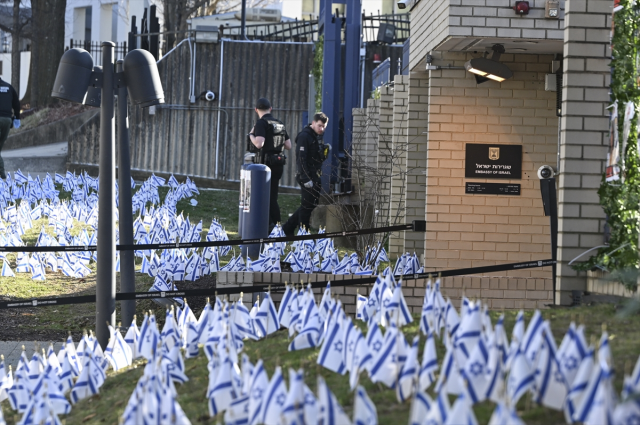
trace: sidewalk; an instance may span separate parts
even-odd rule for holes
[[[8,370],[8,366],[11,365],[15,371],[22,352],[22,346],[25,346],[27,357],[30,360],[35,350],[35,346],[38,345],[39,352],[43,349],[47,351],[51,342],[49,341],[45,342],[39,341],[0,341],[0,354],[4,355],[5,361],[5,365]],[[57,355],[62,346],[62,342],[54,342],[54,349]]]
[[[25,174],[29,173],[34,177],[39,174],[41,179],[45,177],[47,172],[53,176],[55,172],[64,174],[66,167],[68,147],[67,142],[56,143],[38,146],[8,150],[3,150],[0,154],[4,161],[6,172],[13,172],[19,169]]]

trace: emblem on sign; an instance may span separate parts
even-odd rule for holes
[[[498,147],[489,147],[489,159],[492,160],[498,160],[500,156],[500,148]]]

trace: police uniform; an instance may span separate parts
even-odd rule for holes
[[[321,176],[322,164],[325,160],[324,145],[321,141],[317,133],[309,125],[302,130],[296,138],[296,159],[297,171],[296,178],[301,187],[301,205],[298,209],[288,220],[283,226],[283,231],[288,235],[292,235],[296,227],[301,226],[309,227],[310,217],[313,210],[318,205],[321,187]],[[313,181],[313,186],[309,188],[304,185],[310,181]]]
[[[282,177],[286,158],[283,153],[284,144],[289,138],[283,123],[276,119],[269,113],[262,116],[255,125],[254,130],[255,137],[263,137],[265,141],[263,146],[259,151],[257,156],[258,162],[267,165],[271,170],[269,217],[270,227],[282,221],[278,201],[279,183]]]
[[[15,89],[8,83],[0,79],[0,152],[8,136],[14,118],[19,121],[20,118],[20,104],[18,95]],[[0,177],[6,178],[3,159],[0,156]]]

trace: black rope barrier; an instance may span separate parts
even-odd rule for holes
[[[116,301],[185,297],[224,295],[231,295],[244,293],[264,292],[268,286],[272,292],[285,291],[285,285],[264,283],[259,285],[226,287],[215,287],[203,289],[125,293],[116,293]],[[548,259],[542,260],[469,268],[428,272],[419,274],[404,275],[400,277],[403,281],[429,278],[438,276],[443,277],[450,277],[466,275],[518,270],[551,266],[556,264],[556,260]],[[0,302],[0,310],[5,309],[91,303],[95,303],[96,299],[95,295],[84,296],[28,299]],[[319,282],[309,282],[312,288],[326,288],[327,281],[331,281],[331,287],[338,287],[371,284],[375,282],[377,275],[357,278],[338,280],[329,279]],[[330,277],[337,275],[328,274],[315,274]]]
[[[191,248],[246,245],[255,244],[289,242],[332,238],[335,237],[347,237],[378,233],[394,232],[399,231],[409,231],[426,232],[426,221],[414,220],[411,224],[407,224],[376,228],[305,235],[286,237],[230,240],[220,241],[188,242],[150,244],[116,245],[116,250],[125,251]],[[83,246],[0,246],[0,252],[67,252],[71,251],[80,252],[97,250],[97,245],[87,245]]]

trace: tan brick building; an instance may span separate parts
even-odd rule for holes
[[[530,14],[519,17],[513,9],[516,0],[419,0],[412,5],[409,75],[397,76],[392,86],[382,88],[380,101],[370,101],[367,108],[355,111],[357,116],[379,117],[379,133],[363,130],[370,150],[389,143],[405,147],[404,156],[399,156],[406,173],[391,172],[389,213],[398,210],[404,221],[427,218],[427,235],[408,232],[393,236],[390,245],[391,256],[413,251],[423,256],[427,270],[455,269],[551,258],[549,218],[544,216],[537,169],[548,164],[556,170],[559,215],[558,256],[556,303],[569,304],[573,290],[586,290],[586,275],[572,270],[567,263],[589,248],[602,244],[604,217],[597,194],[606,154],[609,69],[609,33],[613,0],[561,0],[558,18],[545,18],[546,0],[529,0]],[[554,299],[551,267],[449,279],[443,281],[444,292],[455,299],[465,287],[465,294],[486,300],[495,308],[543,307]],[[466,144],[516,145],[522,148],[522,179],[504,180],[465,178]],[[497,43],[506,49],[499,60],[510,68],[514,76],[501,83],[490,81],[480,84],[463,66],[469,59],[481,57]],[[497,183],[522,185],[519,196],[465,194],[465,183]],[[554,72],[554,65],[562,65],[561,117],[557,116],[556,91],[544,86],[546,77]],[[424,281],[406,295],[420,297]]]

